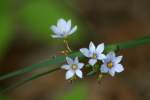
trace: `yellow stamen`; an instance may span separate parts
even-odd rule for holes
[[[107,62],[107,67],[110,68],[112,68],[113,64],[111,61],[108,63]]]
[[[96,59],[97,58],[97,54],[94,53],[92,57],[92,58]]]
[[[72,69],[75,70],[77,69],[77,65],[76,64],[72,64]]]

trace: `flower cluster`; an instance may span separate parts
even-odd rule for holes
[[[76,77],[81,78],[83,78],[83,73],[81,69],[87,65],[88,65],[93,68],[97,65],[98,66],[98,70],[100,73],[101,74],[110,74],[111,76],[115,76],[115,73],[119,73],[123,71],[124,69],[122,64],[120,64],[121,60],[122,60],[123,56],[116,56],[115,52],[114,51],[110,51],[110,52],[106,54],[104,53],[105,47],[104,43],[100,43],[99,45],[95,46],[95,44],[91,41],[89,45],[89,48],[81,48],[80,51],[87,59],[88,57],[88,63],[86,64],[79,62],[79,58],[77,57],[76,57],[73,59],[67,56],[66,57],[67,64],[62,65],[61,68],[67,70],[66,75],[66,79],[72,80],[73,79]],[[77,30],[77,26],[73,26],[75,27],[71,28],[71,20],[65,21],[66,20],[62,19],[63,18],[59,19],[56,26],[54,25],[51,26],[51,30],[56,34],[52,35],[52,38],[63,38],[65,41],[67,37],[72,34]],[[66,44],[66,48],[68,51],[72,51],[67,49],[69,48],[70,49],[68,44],[66,41],[64,43]]]

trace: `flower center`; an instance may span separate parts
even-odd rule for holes
[[[97,57],[97,54],[94,53],[92,57],[94,59],[98,58]]]
[[[78,69],[77,68],[77,65],[76,64],[72,64],[71,68],[74,70]]]
[[[112,68],[113,64],[111,61],[107,63],[107,67],[110,68]]]

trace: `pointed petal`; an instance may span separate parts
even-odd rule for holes
[[[70,69],[70,65],[66,64],[65,64],[61,66],[62,69],[69,70]]]
[[[95,46],[93,42],[90,42],[89,46],[89,50],[92,54],[93,53],[95,52]]]
[[[66,28],[67,23],[66,22],[65,20],[61,18],[62,19],[59,19],[57,23],[57,27],[62,30],[65,30]]]
[[[108,67],[104,64],[100,66],[102,67],[100,69],[102,73],[107,73],[109,71]]]
[[[81,69],[83,68],[84,64],[85,63],[78,63],[78,68]]]
[[[87,62],[92,66],[95,65],[97,61],[97,59],[91,59]]]
[[[82,71],[78,69],[75,71],[75,72],[78,77],[81,78],[83,77]]]
[[[101,60],[106,59],[106,56],[103,54],[98,54],[97,59]]]
[[[107,55],[108,60],[109,59],[112,59],[112,61],[115,57],[115,52],[109,52]]]
[[[74,62],[76,64],[80,63],[79,62],[79,61],[78,57],[75,57]]]
[[[53,25],[49,28],[56,34],[61,34],[62,33],[61,30],[54,25]]]
[[[74,27],[73,27],[69,33],[69,35],[73,34],[77,29],[77,26],[76,26]]]
[[[121,62],[121,61],[123,57],[124,56],[119,56],[115,58],[114,61],[116,64]]]
[[[116,64],[115,67],[115,71],[119,73],[123,71],[124,69],[122,65],[120,64]]]
[[[113,68],[109,70],[109,74],[112,76],[115,76],[115,70]]]
[[[59,19],[57,25],[57,26],[61,32],[61,35],[63,35],[67,36],[68,35],[66,30],[67,24],[67,22],[63,19]]]
[[[98,45],[96,49],[97,54],[98,53],[102,53],[104,50],[104,43],[102,43]]]
[[[67,80],[73,77],[75,73],[74,71],[70,70],[69,69],[66,73],[66,78]]]
[[[68,33],[71,29],[71,20],[68,20],[67,22],[66,29],[66,33]]]
[[[90,55],[89,54],[89,50],[86,48],[81,48],[80,51],[84,56],[89,57]]]
[[[72,59],[70,57],[66,57],[67,63],[70,65],[74,63]]]

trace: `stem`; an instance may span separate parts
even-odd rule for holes
[[[150,36],[146,36],[138,39],[132,40],[131,40],[127,42],[119,43],[115,45],[117,45],[119,49],[125,49],[132,48],[142,45],[146,44],[150,44]]]
[[[0,76],[0,80],[8,79],[11,78],[19,76],[32,71],[33,70],[34,70],[41,67],[45,67],[49,65],[51,65],[61,63],[65,61],[66,56],[58,56],[60,57],[56,57],[52,59],[48,59],[39,63],[31,65],[32,66],[28,66],[13,72],[6,74]],[[75,52],[77,53],[73,53],[68,56],[72,57],[76,57],[75,56],[81,57],[83,56],[79,53],[81,52]]]
[[[0,80],[2,80],[18,76],[22,75],[38,68],[53,64],[57,64],[65,61],[65,56],[59,56],[61,57],[57,57],[53,59],[50,59],[46,61],[36,64],[31,65],[33,66],[26,67],[17,71],[10,73],[9,73],[5,75],[0,76]],[[148,37],[145,37],[137,39],[122,43],[114,44],[106,46],[106,50],[110,49],[109,50],[109,51],[111,50],[115,50],[114,51],[118,49],[120,50],[121,49],[133,48],[134,47],[146,44],[150,44],[150,36],[146,36]],[[5,91],[2,92],[5,92],[11,89],[13,89],[24,84],[25,83],[37,78],[38,78],[44,75],[51,73],[60,69],[61,68],[56,67],[58,68],[55,68],[46,72],[40,74],[34,75],[29,78],[25,79],[23,79],[19,82],[3,90]],[[79,52],[74,52],[76,53],[73,53],[67,56],[74,57],[76,57],[77,56],[81,58],[82,57],[84,56]],[[64,42],[67,48],[67,51],[68,49],[71,53],[71,49],[70,49],[68,44],[66,41]],[[92,75],[91,73],[90,75]]]
[[[60,69],[58,66],[57,68],[53,69],[50,70],[39,74],[34,75],[29,78],[26,78],[20,81],[15,84],[13,84],[13,85],[9,87],[4,89],[5,90],[0,91],[0,94],[7,92],[8,90],[12,90],[15,89],[15,88],[20,86],[30,81],[38,78],[48,74],[56,71]]]
[[[73,52],[72,51],[69,46],[68,41],[65,39],[64,38],[64,43],[66,48],[69,52]]]
[[[100,84],[102,80],[103,76],[103,74],[99,74],[98,79],[98,83]]]

